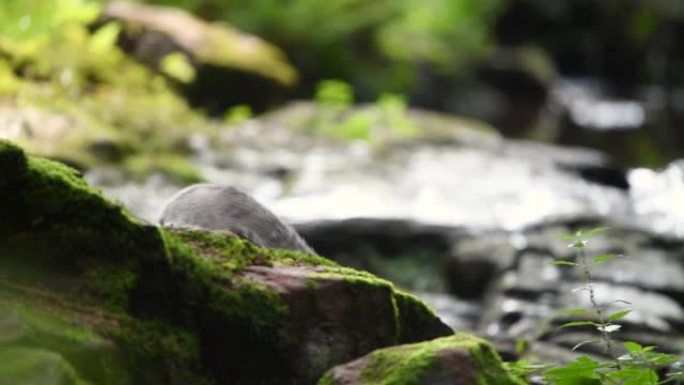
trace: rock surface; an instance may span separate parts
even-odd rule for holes
[[[381,349],[349,363],[335,367],[322,378],[317,385],[358,385],[370,383],[377,384],[407,385],[412,384],[447,385],[519,385],[524,383],[503,370],[499,357],[490,345],[483,340],[461,334],[456,335],[427,342]]]
[[[325,370],[381,347],[450,335],[450,331],[420,299],[395,289],[392,284],[367,273],[345,268],[321,257],[282,250],[260,248],[232,236],[194,231],[169,231],[141,223],[87,185],[73,169],[45,159],[29,157],[11,143],[0,140],[0,201],[0,310],[0,354],[18,357],[25,366],[0,363],[0,370],[20,382],[39,380],[54,383],[81,380],[101,384],[185,384],[189,383],[246,384],[313,384]]]

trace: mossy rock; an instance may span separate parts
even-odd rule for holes
[[[325,258],[283,250],[264,249],[227,234],[192,231],[172,231],[143,223],[87,185],[75,170],[54,161],[26,155],[18,146],[0,139],[0,289],[0,355],[21,356],[22,365],[0,365],[0,377],[12,375],[16,384],[29,383],[45,370],[55,374],[47,383],[148,384],[313,384],[326,369],[383,346],[389,346],[409,340],[432,338],[452,332],[417,298],[398,292],[391,283],[363,272],[341,267]]]
[[[352,362],[334,368],[321,378],[317,385],[360,385],[364,384],[383,385],[524,385],[524,382],[505,371],[498,355],[489,343],[479,338],[462,333],[425,342],[398,346],[377,350],[366,356]]]
[[[140,61],[171,76],[179,71],[188,75],[181,75],[185,84],[183,91],[192,104],[201,106],[208,111],[222,114],[228,107],[247,103],[260,110],[271,107],[273,103],[284,97],[288,89],[295,85],[299,75],[282,50],[258,37],[238,30],[227,23],[204,21],[182,10],[160,6],[146,5],[114,0],[104,7],[102,21],[114,21],[123,26],[120,45]],[[173,56],[180,58],[177,70],[169,71],[172,67],[166,65]]]

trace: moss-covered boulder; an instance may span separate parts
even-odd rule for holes
[[[370,354],[351,362],[334,368],[321,378],[318,385],[359,385],[363,384],[386,385],[522,385],[524,382],[512,376],[503,369],[500,359],[490,344],[483,340],[469,335],[459,333],[452,336],[441,338],[426,342],[398,346],[377,350]]]
[[[182,79],[188,84],[186,91],[192,101],[219,112],[232,104],[248,102],[258,107],[266,107],[274,100],[268,100],[272,95],[292,86],[297,82],[297,72],[280,49],[257,37],[240,31],[225,23],[209,23],[181,10],[175,8],[137,4],[121,1],[113,1],[103,8],[103,21],[113,20],[123,24],[122,47],[140,60],[158,69],[181,69],[182,65],[166,66],[169,54],[180,53],[184,54],[195,75]]]
[[[13,357],[0,363],[0,378],[11,378],[13,383],[77,384],[85,382],[101,384],[313,384],[325,370],[381,347],[450,334],[450,330],[420,300],[371,275],[342,267],[321,257],[280,250],[263,249],[227,234],[166,230],[140,222],[85,183],[75,170],[53,161],[25,155],[20,148],[7,141],[0,141],[0,338],[0,357]]]

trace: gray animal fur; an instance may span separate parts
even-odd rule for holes
[[[260,246],[272,248],[289,249],[311,254],[316,254],[313,250],[299,235],[292,227],[284,222],[262,205],[245,193],[233,187],[205,183],[190,186],[177,193],[166,206],[159,222],[164,226],[174,228],[196,228],[219,231],[227,230]]]

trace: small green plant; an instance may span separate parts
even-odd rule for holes
[[[238,125],[243,123],[253,118],[254,117],[254,113],[249,105],[244,104],[240,104],[232,107],[226,111],[224,116],[224,120],[227,124],[234,125]]]
[[[343,140],[361,140],[380,146],[391,139],[417,137],[420,133],[420,128],[407,116],[407,103],[404,96],[396,94],[382,94],[375,103],[365,106],[354,107],[354,89],[348,84],[339,80],[324,80],[318,86],[314,99],[318,108],[309,132]]]
[[[354,94],[352,86],[345,82],[340,80],[331,79],[321,81],[317,86],[315,97],[316,103],[327,106],[342,107],[350,107],[354,102]]]
[[[621,325],[617,322],[630,314],[631,309],[623,309],[610,314],[604,305],[597,302],[596,291],[592,274],[592,266],[607,263],[618,256],[613,253],[590,258],[587,254],[588,239],[607,230],[607,226],[584,231],[580,230],[563,238],[571,240],[569,247],[575,250],[575,261],[561,260],[552,261],[553,265],[570,267],[578,269],[582,278],[581,286],[573,291],[587,293],[591,307],[564,309],[560,313],[566,315],[581,315],[585,319],[564,323],[560,328],[593,327],[598,333],[597,338],[583,341],[573,347],[574,351],[587,344],[602,344],[606,353],[611,360],[607,362],[600,362],[586,355],[581,356],[570,362],[563,365],[533,365],[523,360],[508,365],[508,369],[516,375],[525,376],[531,373],[542,373],[544,383],[558,385],[656,385],[668,383],[684,383],[684,368],[674,355],[657,352],[655,346],[644,346],[632,341],[623,342],[625,354],[617,356],[613,334],[619,332]],[[659,378],[657,370],[665,367],[670,364],[671,370],[663,378]],[[630,304],[621,299],[615,303]]]

